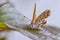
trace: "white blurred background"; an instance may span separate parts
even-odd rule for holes
[[[47,25],[53,25],[59,27],[60,27],[60,0],[36,0],[37,10],[37,16],[42,12],[47,9],[50,9],[51,10],[51,14],[49,18],[47,19],[48,21]],[[34,4],[35,0],[10,0],[15,6],[16,9],[23,14],[30,19],[32,19],[32,16],[34,8]],[[13,31],[15,32],[12,31],[8,33],[9,35],[8,36],[8,40],[32,40],[28,38],[21,34],[22,33],[17,32]]]

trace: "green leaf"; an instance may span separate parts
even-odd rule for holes
[[[0,40],[5,40],[5,38],[0,38]]]
[[[7,25],[6,25],[2,22],[0,20],[0,28],[4,28],[2,29],[8,28]]]

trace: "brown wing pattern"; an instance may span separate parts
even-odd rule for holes
[[[46,10],[38,16],[35,22],[36,22],[43,19],[48,18],[46,17],[50,16],[50,10],[46,9],[48,10]]]
[[[39,27],[41,27],[45,26],[45,25],[47,22],[47,20],[45,20],[49,15],[50,17],[50,10],[45,10],[44,12],[39,15],[36,19],[35,24],[37,29],[39,29]]]

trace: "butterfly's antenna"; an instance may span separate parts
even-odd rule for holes
[[[36,17],[36,2],[34,5],[34,10],[32,20],[31,24],[35,23]]]

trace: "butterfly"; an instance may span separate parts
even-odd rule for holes
[[[50,17],[50,10],[48,10],[48,9],[43,12],[37,17],[36,16],[36,3],[35,3],[33,16],[31,24],[33,28],[35,24],[37,26],[35,26],[38,30],[39,27],[43,27],[47,22],[48,21],[44,19],[48,18],[49,15]]]

